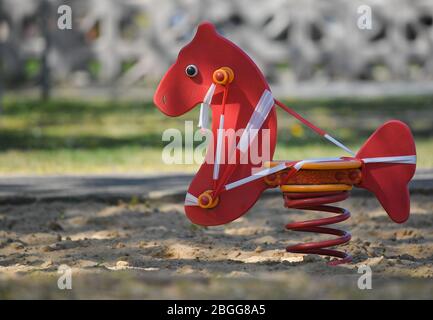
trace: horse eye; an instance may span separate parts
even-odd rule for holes
[[[185,72],[186,73],[188,77],[193,77],[197,75],[198,73],[198,68],[194,65],[191,64],[186,67]]]

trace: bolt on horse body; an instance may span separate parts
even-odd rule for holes
[[[213,25],[207,22],[200,24],[193,40],[181,50],[176,61],[167,72],[161,81],[154,96],[154,103],[166,115],[174,117],[182,115],[201,102],[199,127],[206,128],[210,111],[212,115],[212,125],[213,141],[207,150],[215,157],[213,163],[204,162],[189,186],[185,201],[185,213],[193,223],[206,226],[226,224],[240,217],[251,208],[266,189],[278,187],[282,190],[285,207],[334,213],[331,217],[287,224],[286,229],[290,230],[328,234],[337,237],[330,240],[297,244],[286,248],[287,252],[324,255],[338,258],[331,261],[331,265],[349,262],[352,258],[348,253],[328,248],[348,242],[351,237],[350,233],[327,226],[341,222],[351,217],[348,210],[330,204],[345,200],[353,187],[365,188],[373,193],[393,221],[401,223],[408,219],[410,210],[408,184],[415,172],[416,162],[415,144],[409,126],[397,120],[388,121],[375,131],[356,154],[342,143],[298,114],[293,110],[274,98],[264,76],[247,54],[234,44],[217,33]],[[347,152],[350,156],[290,161],[274,160],[273,156],[277,141],[277,124],[276,107],[280,107],[329,142]],[[254,141],[260,145],[266,143],[269,150],[269,159],[263,159],[258,165],[249,158],[248,151]],[[229,152],[228,142],[223,132],[228,129],[242,130],[242,134],[232,142],[235,152]],[[269,139],[263,140],[261,133],[266,129],[269,133]],[[223,156],[236,161],[221,162]]]

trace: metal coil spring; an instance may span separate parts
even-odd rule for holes
[[[332,260],[327,264],[333,266],[350,262],[353,258],[347,253],[333,249],[329,249],[329,247],[341,245],[351,240],[351,234],[345,231],[324,226],[342,222],[346,220],[350,217],[350,212],[346,209],[335,206],[326,205],[347,199],[348,195],[348,191],[340,191],[338,192],[319,192],[297,193],[283,193],[285,203],[285,207],[298,209],[332,213],[335,213],[339,215],[326,218],[303,221],[290,223],[285,226],[286,229],[295,231],[334,235],[339,238],[328,240],[296,244],[287,247],[285,251],[293,253],[316,254],[334,257],[339,259]]]

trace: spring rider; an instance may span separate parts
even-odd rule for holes
[[[329,240],[297,244],[286,248],[287,252],[322,255],[336,257],[328,263],[334,265],[350,262],[352,258],[349,254],[330,248],[348,242],[351,237],[350,233],[329,226],[346,220],[351,216],[348,210],[331,204],[345,200],[353,187],[367,189],[375,195],[391,219],[397,223],[403,223],[408,219],[410,211],[408,184],[415,172],[416,162],[416,151],[414,141],[409,127],[401,121],[391,120],[379,127],[356,153],[328,133],[319,128],[273,97],[265,77],[247,54],[234,44],[219,34],[211,23],[205,22],[199,25],[193,40],[181,50],[176,61],[169,69],[161,81],[154,96],[154,104],[166,115],[177,118],[201,103],[199,127],[211,131],[213,139],[208,148],[206,158],[214,160],[203,163],[192,181],[186,194],[185,205],[186,215],[193,223],[206,226],[226,224],[240,217],[250,209],[266,189],[278,187],[282,193],[285,207],[331,213],[330,217],[306,221],[289,223],[285,227],[289,230],[328,234],[336,237]],[[277,137],[277,123],[276,108],[281,108],[324,139],[342,149],[349,155],[336,158],[325,158],[301,160],[273,160]],[[250,156],[254,145],[262,151],[264,147],[268,152],[262,152],[260,161]],[[230,129],[241,133],[232,140],[225,133]],[[207,129],[210,112],[212,116],[211,128]]]

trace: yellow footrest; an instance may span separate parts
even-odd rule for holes
[[[321,185],[284,185],[280,186],[281,191],[287,193],[292,193],[323,192],[328,192],[347,191],[352,189],[352,185],[340,184],[325,184]]]
[[[306,163],[302,166],[301,170],[327,170],[350,169],[356,169],[362,167],[362,162],[358,160],[354,159],[338,161],[332,161],[312,163]],[[264,167],[273,167],[285,162],[290,162],[288,161],[269,161],[264,163]]]

